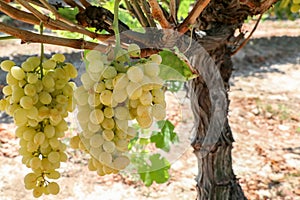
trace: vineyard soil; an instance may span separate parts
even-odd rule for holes
[[[260,24],[257,31],[244,49],[234,56],[235,70],[231,80],[231,90],[230,94],[231,104],[229,113],[231,125],[235,139],[233,154],[234,170],[248,199],[300,200],[300,68],[300,20],[291,22],[283,21],[265,21]],[[187,94],[183,91],[175,96],[168,94],[169,119],[178,124],[176,130],[179,135],[181,143],[172,147],[169,157],[173,164],[171,170],[171,178],[168,183],[161,185],[155,184],[148,188],[138,181],[137,176],[125,172],[120,175],[113,175],[99,178],[94,172],[87,171],[87,157],[79,151],[67,150],[69,161],[61,166],[62,177],[59,181],[61,192],[57,197],[49,196],[43,197],[43,199],[85,200],[100,199],[127,199],[151,199],[162,200],[175,199],[186,200],[195,199],[196,195],[194,178],[197,173],[196,159],[189,144],[193,128],[193,121],[188,99],[184,98]],[[1,112],[0,122],[0,200],[22,200],[32,199],[32,192],[24,190],[23,177],[28,171],[21,163],[21,159],[17,152],[18,140],[13,136],[14,127],[10,118]],[[0,46],[0,61],[13,57],[18,64],[25,59],[27,54],[39,54],[39,44],[24,44],[20,46],[16,40],[7,42],[1,41]],[[68,61],[72,61],[79,68],[81,64],[81,53],[70,49],[47,45],[45,51],[47,53],[61,52],[66,53]],[[69,118],[70,128],[67,137],[76,133],[76,123],[72,114]],[[2,70],[0,76],[2,86],[5,79]],[[251,23],[248,28],[254,27]],[[63,141],[68,142],[67,138]]]

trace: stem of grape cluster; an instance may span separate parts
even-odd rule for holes
[[[44,56],[44,45],[45,44],[41,43],[41,48],[40,63],[40,67],[39,65],[40,68],[41,78],[43,78],[43,69],[42,65]],[[43,35],[43,30],[44,26],[43,28],[43,22],[41,22],[40,25],[40,35]]]
[[[118,50],[119,50],[121,45],[120,44],[120,37],[118,23],[119,18],[118,15],[119,8],[119,4],[121,0],[116,0],[114,3],[114,16],[113,27],[115,35],[116,41],[115,51],[115,55],[117,55]]]

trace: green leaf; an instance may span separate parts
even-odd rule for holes
[[[168,171],[170,168],[170,164],[163,156],[162,158],[160,154],[152,154],[149,159],[150,163],[148,164],[145,160],[143,164],[139,166],[139,168],[138,172],[142,181],[143,181],[146,186],[151,186],[154,181],[159,184],[164,183],[168,180],[170,176]]]
[[[58,9],[58,13],[63,17],[72,21],[76,21],[76,16],[79,12],[79,10],[76,6],[76,8],[72,8],[64,7],[65,8],[60,8]]]
[[[150,137],[150,141],[153,143],[155,143],[156,147],[168,152],[170,151],[170,144],[173,143],[178,142],[178,137],[176,133],[175,131],[174,133],[174,125],[168,120],[163,120],[158,122],[157,121],[158,127],[162,130],[159,132],[153,132],[152,136]]]
[[[159,76],[164,80],[169,80],[186,81],[195,78],[195,74],[191,71],[188,65],[182,60],[178,57],[180,55],[177,55],[169,50],[164,50],[159,53],[162,58],[162,62],[160,65],[160,72]]]

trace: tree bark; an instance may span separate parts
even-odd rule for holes
[[[216,66],[220,72],[225,90],[225,105],[221,105],[220,109],[224,109],[225,114],[223,123],[216,126],[215,129],[220,129],[219,134],[215,132],[211,132],[208,134],[216,134],[213,140],[206,140],[212,135],[207,135],[212,122],[212,101],[217,101],[211,97],[210,91],[202,76],[190,82],[190,96],[192,108],[195,117],[196,133],[192,145],[198,160],[198,174],[196,178],[197,184],[198,200],[205,200],[209,199],[216,200],[241,200],[246,199],[235,175],[232,168],[232,160],[231,156],[232,144],[234,140],[232,134],[227,118],[229,102],[228,97],[229,83],[228,83],[232,68],[232,63],[230,57],[230,52],[227,50],[226,45],[222,45],[210,54],[212,60],[216,62]]]
[[[222,20],[222,16],[215,13],[211,10],[221,6],[213,0],[202,15],[199,19],[199,29],[204,30],[206,34],[201,36],[194,34],[194,38],[208,53],[209,57],[193,53],[188,57],[193,67],[194,65],[201,75],[201,76],[189,82],[189,93],[195,121],[195,129],[196,131],[192,146],[198,161],[198,174],[196,178],[197,185],[196,186],[198,194],[197,200],[241,200],[246,199],[232,168],[232,159],[231,155],[232,145],[234,141],[227,117],[229,104],[228,94],[229,88],[229,80],[233,69],[233,65],[231,59],[232,45],[237,39],[234,35],[235,31],[241,27],[243,20],[247,15],[241,16],[236,14],[235,18],[240,17],[239,21],[229,21],[218,22],[218,20]],[[218,81],[221,81],[219,89],[215,89]],[[231,13],[227,9],[225,13]],[[215,115],[220,116],[217,120]],[[202,67],[208,64],[209,67]],[[219,75],[219,80],[215,76]],[[211,13],[205,11],[208,9]],[[228,17],[223,19],[228,20]]]

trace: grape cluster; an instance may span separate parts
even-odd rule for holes
[[[114,59],[110,60],[107,55],[101,53],[96,51],[91,51],[87,53],[86,58],[87,71],[81,77],[82,85],[75,90],[74,95],[78,109],[77,119],[82,130],[80,134],[72,138],[70,142],[71,147],[82,149],[91,155],[88,166],[91,171],[97,171],[97,174],[101,176],[106,174],[115,173],[126,168],[130,162],[129,158],[125,154],[128,150],[129,140],[136,136],[136,130],[130,126],[130,121],[136,120],[141,128],[148,128],[153,124],[153,119],[160,120],[164,119],[166,115],[165,110],[166,105],[164,97],[163,80],[158,76],[160,71],[159,65],[163,59],[159,55],[155,54],[146,59],[141,59],[130,61],[129,56],[136,57],[140,55],[140,49],[137,45],[133,44],[129,46],[128,51],[120,50]]]
[[[55,181],[51,182],[47,179],[57,179],[61,176],[57,170],[60,166],[60,162],[64,162],[68,159],[65,151],[66,145],[61,142],[60,138],[64,137],[64,132],[69,128],[65,119],[74,107],[72,101],[75,84],[69,80],[77,76],[77,69],[70,63],[64,63],[65,59],[64,55],[60,54],[55,54],[49,59],[42,59],[39,57],[31,57],[21,64],[21,67],[15,65],[14,61],[6,60],[1,63],[2,70],[8,72],[6,78],[8,85],[3,88],[3,92],[6,97],[0,101],[0,109],[13,116],[14,122],[17,127],[15,134],[20,140],[20,147],[19,152],[22,157],[22,163],[33,170],[24,177],[25,188],[29,190],[33,190],[33,197],[39,197],[43,194],[56,194],[60,191],[59,186]]]

